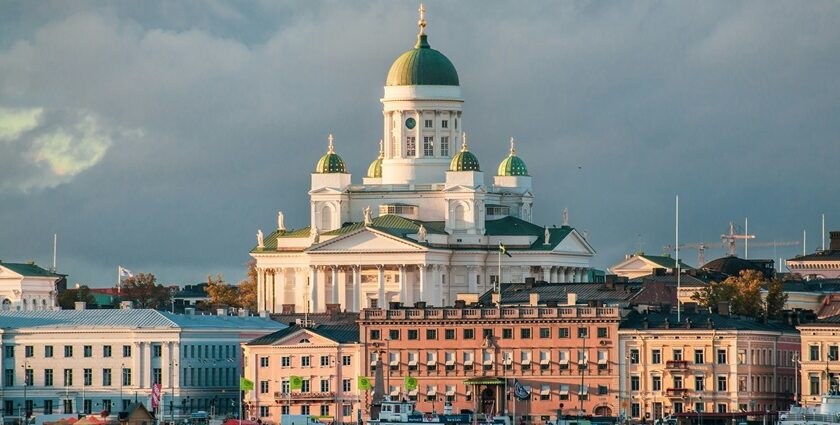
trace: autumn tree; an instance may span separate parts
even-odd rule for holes
[[[155,275],[151,273],[138,273],[138,274],[127,278],[123,281],[120,293],[121,300],[133,301],[135,308],[150,308],[161,309],[166,307],[171,301],[171,295],[169,289],[157,283]]]
[[[777,280],[767,281],[761,272],[753,270],[742,270],[738,276],[731,276],[721,282],[712,282],[701,291],[695,294],[692,298],[703,306],[716,310],[720,302],[729,302],[732,314],[758,318],[762,317],[773,318],[778,318],[788,297],[783,291],[781,282]],[[766,300],[762,299],[761,294],[762,288],[768,291]]]
[[[767,293],[765,300],[765,310],[766,314],[769,319],[780,319],[784,306],[788,299],[788,295],[783,288],[783,282],[777,278],[769,282],[766,287]]]
[[[82,285],[77,288],[65,290],[58,300],[59,306],[63,309],[75,309],[75,302],[84,301],[88,306],[92,306],[96,304],[96,301],[87,285]]]
[[[256,283],[257,279],[256,264],[255,260],[251,260],[248,264],[247,278],[239,282],[239,285],[230,285],[225,282],[221,274],[214,276],[208,276],[208,281],[207,292],[210,299],[209,304],[215,308],[225,307],[246,308],[252,311],[256,311],[257,307],[257,287]]]
[[[239,283],[240,302],[242,307],[247,308],[252,311],[257,311],[257,279],[256,260],[252,259],[247,264],[248,271],[247,272],[247,278]]]

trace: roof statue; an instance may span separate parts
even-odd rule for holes
[[[418,230],[418,242],[426,242],[427,232],[425,226],[421,223]]]
[[[264,240],[263,233],[261,229],[258,229],[257,234],[257,247],[260,248],[264,248]]]
[[[278,216],[277,220],[278,230],[283,232],[287,230],[286,229],[284,222],[284,215],[282,211],[278,211]]]
[[[364,223],[366,226],[371,224],[372,223],[371,212],[371,208],[368,204],[363,210]]]
[[[310,235],[313,244],[316,244],[320,242],[320,231],[317,226],[312,226],[310,233]]]
[[[563,211],[563,221],[562,225],[565,226],[569,226],[569,213],[568,208],[564,208]]]
[[[545,225],[544,234],[544,243],[545,245],[549,245],[550,244],[549,239],[550,241],[550,232],[548,227],[546,226]]]

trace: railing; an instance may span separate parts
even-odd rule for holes
[[[670,388],[666,389],[666,396],[669,397],[681,397],[686,396],[689,390],[688,388]]]
[[[781,413],[779,417],[779,421],[786,421],[811,422],[823,422],[834,423],[838,421],[838,415],[834,414],[828,414],[808,413],[804,414],[800,413]]]
[[[277,399],[278,403],[288,399],[295,400],[326,400],[335,398],[335,392],[292,392],[291,394],[286,392],[275,392],[274,395],[275,399]]]
[[[688,361],[686,360],[671,360],[666,362],[666,369],[674,369],[678,370],[685,369],[688,367]]]
[[[421,309],[407,308],[390,310],[380,309],[363,309],[360,313],[360,320],[382,320],[386,319],[399,320],[434,319],[457,319],[461,318],[478,319],[521,318],[592,318],[599,317],[619,319],[619,308],[603,307],[531,307],[526,306],[522,307],[505,307],[501,309],[491,308],[431,308]]]

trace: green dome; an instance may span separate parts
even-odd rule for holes
[[[382,178],[382,158],[376,158],[370,165],[367,172],[367,178]]]
[[[347,169],[345,163],[341,157],[334,152],[332,134],[329,137],[329,144],[327,153],[318,160],[314,173],[347,173]]]
[[[386,86],[436,85],[453,86],[459,86],[459,80],[457,72],[451,61],[444,55],[437,50],[431,49],[425,34],[420,34],[415,48],[405,52],[396,59],[390,68],[386,81]]]
[[[528,172],[527,167],[524,161],[516,155],[514,141],[512,138],[509,156],[504,159],[499,165],[497,173],[498,176],[528,176]]]
[[[449,171],[480,171],[480,167],[478,159],[473,153],[469,152],[466,145],[466,141],[463,142],[462,149],[451,160]]]

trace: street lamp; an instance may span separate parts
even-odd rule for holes
[[[794,391],[794,405],[799,405],[799,366],[801,363],[798,352],[793,352],[792,358],[794,365],[794,376],[795,380]]]
[[[28,418],[30,414],[29,410],[27,406],[28,402],[27,392],[27,388],[31,383],[29,372],[29,365],[28,361],[21,366],[24,370],[24,402],[23,411],[24,421],[28,423]]]
[[[119,412],[122,412],[124,410],[123,405],[124,407],[123,394],[123,387],[125,380],[125,376],[124,363],[121,363],[120,374],[119,378],[120,380],[120,395],[119,408]]]

